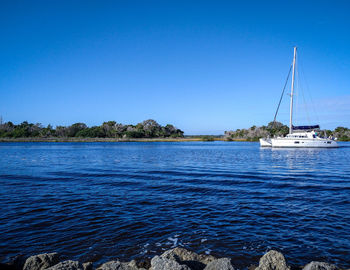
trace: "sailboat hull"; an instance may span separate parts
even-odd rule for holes
[[[261,148],[262,147],[272,147],[271,139],[269,138],[260,138],[259,140]]]
[[[281,138],[274,138],[276,139],[271,139],[271,143],[273,148],[337,148],[338,146],[337,142],[333,140],[320,138],[312,139],[301,139]]]

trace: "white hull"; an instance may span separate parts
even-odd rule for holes
[[[274,138],[276,139],[271,139],[273,149],[274,148],[325,148],[334,148],[338,147],[338,145],[336,141],[330,139],[318,138],[313,139],[307,138],[303,139],[283,138]]]
[[[271,139],[269,138],[260,138],[259,140],[261,148],[262,147],[272,147]]]

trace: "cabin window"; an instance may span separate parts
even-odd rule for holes
[[[296,141],[293,143],[298,144],[299,144],[299,141]]]
[[[331,141],[327,141],[327,144],[331,144]]]

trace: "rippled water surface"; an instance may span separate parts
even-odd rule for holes
[[[18,254],[29,255],[54,251],[61,253],[71,259],[102,262],[113,259],[129,260],[133,258],[150,257],[172,247],[183,246],[199,252],[232,257],[235,264],[241,268],[257,262],[259,257],[268,249],[275,248],[283,252],[290,264],[304,264],[312,260],[325,260],[346,267],[350,267],[350,144],[343,143],[340,149],[260,149],[258,143],[218,142],[166,143],[0,143],[0,260],[5,261]]]

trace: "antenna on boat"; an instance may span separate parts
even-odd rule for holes
[[[291,90],[290,111],[290,119],[289,130],[289,134],[292,134],[293,128],[292,124],[293,108],[293,101],[294,87],[295,71],[296,53],[297,48],[295,45],[294,49],[293,64],[292,77]]]

